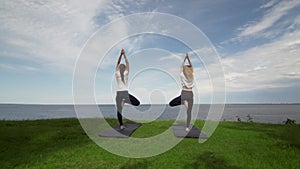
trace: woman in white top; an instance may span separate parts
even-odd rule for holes
[[[126,127],[123,125],[122,114],[122,110],[124,106],[125,103],[130,104],[136,106],[138,106],[140,103],[138,99],[128,93],[128,81],[129,67],[129,63],[125,53],[124,49],[122,49],[116,65],[115,74],[117,85],[116,106],[117,104],[117,115],[120,126],[120,129],[124,129]],[[120,64],[122,56],[124,56],[125,62],[126,65],[122,64]]]
[[[186,128],[186,132],[189,132],[190,130],[189,126],[190,126],[191,117],[191,113],[193,105],[193,93],[192,89],[194,85],[194,78],[193,74],[194,72],[192,64],[188,55],[188,53],[186,53],[186,55],[182,63],[180,71],[180,75],[182,87],[181,95],[173,99],[169,104],[171,107],[181,105],[183,104],[186,107],[187,111],[187,117]],[[187,58],[189,65],[184,65]]]

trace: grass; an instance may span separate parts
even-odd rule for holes
[[[199,144],[197,139],[185,139],[172,149],[162,154],[153,157],[141,159],[133,159],[121,157],[110,153],[96,145],[86,134],[81,127],[77,119],[56,119],[52,120],[22,121],[0,121],[0,168],[120,168],[124,169],[129,168],[198,168],[238,169],[241,168],[250,169],[255,168],[259,169],[263,168],[270,169],[279,168],[300,169],[300,125],[289,125],[248,123],[228,122],[221,122],[213,135],[204,144]],[[164,131],[174,122],[170,120],[159,121],[143,124],[131,137],[149,137]],[[196,121],[195,125],[201,128],[203,121]],[[109,120],[112,125],[117,123],[115,120]]]

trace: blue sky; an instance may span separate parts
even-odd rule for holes
[[[0,16],[0,103],[72,103],[72,82],[74,66],[81,49],[90,36],[100,28],[114,20],[130,14],[141,12],[158,12],[171,14],[185,19],[199,28],[209,39],[215,47],[220,57],[224,70],[226,82],[226,103],[291,103],[300,102],[300,0],[264,0],[242,1],[238,0],[192,1],[152,1],[148,0],[136,1],[53,1],[12,0],[14,1],[1,1]],[[166,102],[173,97],[179,94],[180,90],[167,74],[155,70],[151,70],[139,76],[133,76],[145,63],[154,65],[157,58],[162,66],[172,65],[168,68],[176,75],[181,61],[175,58],[183,55],[189,49],[173,39],[153,35],[133,37],[115,46],[97,73],[95,80],[95,95],[98,103],[112,103],[115,95],[113,73],[116,59],[120,48],[124,47],[130,60],[131,66],[130,78],[135,79],[130,86],[130,91],[144,103],[151,101],[151,96],[162,98],[158,102]],[[200,103],[209,103],[211,98],[209,94],[209,83],[204,72],[203,65],[192,55],[198,72],[204,79],[199,78]],[[126,27],[118,27],[118,31],[126,31]],[[152,91],[156,90],[163,91],[165,96],[161,97],[161,93]],[[176,57],[167,57],[168,55],[173,56],[176,52]],[[180,79],[178,75],[176,82]]]

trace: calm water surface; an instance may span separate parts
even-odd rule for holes
[[[254,122],[271,123],[281,123],[288,118],[295,120],[299,125],[300,121],[300,104],[226,104],[221,120],[236,121],[238,116],[242,121],[248,121],[248,114],[252,117]],[[0,104],[0,120],[30,120],[45,119],[68,118],[76,118],[77,116],[73,105],[33,105],[11,104]],[[185,112],[184,107],[178,107],[172,108],[166,105],[142,105],[136,108],[131,106],[126,106],[123,112],[126,117],[131,119],[133,117],[139,119],[148,119],[152,120],[157,119],[177,119],[175,118],[186,119],[185,114],[180,112]],[[197,119],[206,119],[211,105],[201,104],[199,105],[194,105],[193,112],[194,117],[197,116]],[[100,105],[97,106],[105,118],[116,118],[115,105]],[[78,108],[82,108],[88,117],[100,117],[99,112],[95,111],[94,106],[88,105],[82,105]]]

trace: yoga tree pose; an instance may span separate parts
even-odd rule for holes
[[[116,65],[115,74],[117,85],[116,105],[117,107],[117,115],[121,130],[125,128],[124,124],[123,126],[122,114],[122,110],[124,106],[125,103],[137,106],[140,104],[139,100],[130,94],[128,92],[128,81],[129,67],[129,63],[125,53],[124,49],[122,49]],[[122,64],[120,64],[122,57],[123,56],[124,56],[125,62],[126,65]]]
[[[171,100],[169,104],[171,107],[181,105],[183,104],[186,108],[187,109],[187,113],[186,132],[188,132],[190,131],[189,124],[190,126],[191,117],[191,113],[193,105],[193,93],[192,89],[194,85],[194,80],[193,71],[194,73],[193,67],[187,52],[186,51],[186,55],[182,63],[180,70],[180,75],[182,87],[181,95]],[[188,61],[189,65],[185,65],[186,58]]]

